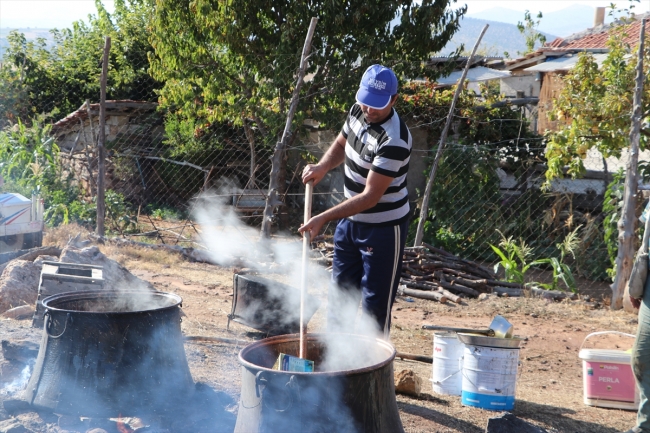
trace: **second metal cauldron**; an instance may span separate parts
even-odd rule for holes
[[[246,347],[239,353],[239,360],[242,367],[242,389],[235,433],[331,433],[404,433],[396,402],[392,362],[395,356],[395,349],[386,341],[357,335],[345,334],[308,334],[307,358],[315,361],[316,373],[301,373],[273,370],[272,367],[279,353],[297,355],[300,335],[286,335],[264,339]],[[334,336],[358,353],[375,353],[378,361],[374,364],[342,371],[317,371],[328,350],[327,342]],[[342,353],[343,356],[356,356],[352,353]]]
[[[180,325],[181,315],[181,298],[174,294],[159,292],[133,292],[85,291],[54,295],[42,300],[47,314],[42,340],[34,370],[24,394],[24,399],[35,407],[63,414],[86,416],[130,416],[166,410],[191,393],[194,386],[185,355]]]

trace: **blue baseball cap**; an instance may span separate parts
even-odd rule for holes
[[[398,85],[396,76],[390,68],[375,64],[369,67],[365,72],[361,80],[360,86],[356,96],[356,101],[359,103],[375,109],[382,109],[388,106],[392,95],[397,94]]]

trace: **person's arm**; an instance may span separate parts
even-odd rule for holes
[[[304,169],[302,175],[302,180],[304,184],[313,179],[315,185],[320,182],[327,172],[341,164],[345,159],[345,151],[346,139],[341,132],[339,134],[325,154],[321,159],[318,164],[308,164]]]
[[[312,239],[319,233],[323,225],[329,221],[336,220],[354,215],[371,208],[377,204],[388,188],[393,180],[393,177],[383,175],[371,170],[368,175],[366,185],[363,191],[359,194],[342,202],[337,205],[318,215],[313,217],[305,224],[299,228],[299,232],[302,233],[309,230]]]

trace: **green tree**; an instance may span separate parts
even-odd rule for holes
[[[563,176],[564,167],[568,167],[568,174],[574,178],[584,174],[584,159],[589,149],[594,148],[601,152],[604,157],[620,157],[622,150],[629,146],[630,115],[632,111],[632,101],[634,90],[634,69],[636,65],[636,55],[629,58],[630,48],[624,41],[624,29],[618,29],[608,41],[609,54],[600,68],[591,54],[582,52],[576,65],[564,79],[564,86],[555,101],[549,117],[560,122],[560,129],[547,133],[548,143],[546,153],[548,164],[546,175],[548,181]],[[647,120],[650,97],[650,86],[645,86],[643,99],[644,103],[643,111]],[[641,137],[641,149],[647,148],[649,131],[645,130]],[[644,62],[647,75],[650,65],[650,51],[646,50]]]
[[[155,90],[161,86],[149,75],[147,54],[151,49],[145,29],[151,13],[151,5],[145,0],[116,0],[114,14],[107,13],[100,0],[96,0],[97,15],[89,15],[88,22],[80,21],[74,22],[71,29],[51,30],[54,44],[49,48],[44,38],[29,42],[22,33],[14,32],[8,36],[9,47],[5,53],[0,71],[0,91],[7,89],[10,100],[17,103],[0,103],[0,121],[15,123],[17,118],[27,123],[38,114],[54,112],[62,116],[76,109],[87,99],[94,101],[98,100],[102,52],[105,36],[111,36],[112,44],[107,91],[108,99],[125,99],[156,100]]]
[[[440,161],[439,170],[429,198],[429,211],[424,227],[424,240],[465,257],[491,259],[488,243],[498,243],[499,237],[494,229],[498,228],[507,236],[539,239],[544,232],[541,227],[542,220],[536,211],[545,199],[535,190],[529,189],[529,180],[535,165],[543,162],[543,150],[540,137],[531,132],[522,111],[508,106],[491,107],[501,96],[486,87],[481,92],[486,100],[478,100],[473,91],[465,89],[461,92],[457,105],[458,122]],[[411,83],[405,84],[397,111],[409,113],[417,128],[425,128],[431,149],[436,149],[444,123],[439,121],[447,116],[455,88],[435,89],[435,84]],[[504,200],[500,190],[500,181],[496,170],[504,167],[520,181],[517,187],[521,194],[516,198]],[[419,220],[415,219],[410,226],[410,238],[414,234]],[[535,248],[543,247],[536,241]],[[458,185],[463,185],[460,193]]]
[[[542,46],[546,41],[546,37],[537,30],[543,16],[541,11],[536,15],[537,20],[534,20],[527,9],[524,16],[524,22],[518,22],[517,27],[520,33],[525,36],[526,47],[526,51],[522,53],[520,52],[521,55],[527,54],[535,50],[535,45],[538,41]]]
[[[150,55],[153,77],[166,84],[160,93],[160,104],[190,123],[200,119],[207,126],[215,122],[227,122],[255,132],[255,140],[274,144],[281,132],[295,82],[295,73],[311,17],[319,18],[312,44],[307,81],[303,89],[294,125],[300,125],[307,116],[320,121],[322,126],[338,128],[342,113],[351,103],[363,69],[374,62],[381,62],[393,67],[399,75],[408,77],[429,76],[436,72],[426,68],[423,62],[429,55],[442,49],[459,27],[459,21],[467,8],[448,9],[456,0],[401,0],[392,2],[356,0],[341,3],[323,0],[304,2],[257,0],[234,0],[226,2],[214,0],[157,0],[150,33],[155,53]],[[398,24],[392,27],[390,22],[400,16]],[[290,142],[296,138],[299,128],[295,128]]]
[[[633,50],[626,41],[635,40],[627,32],[630,27],[627,19],[612,30],[608,44],[609,54],[600,68],[592,56],[588,54],[581,54],[576,66],[564,80],[564,86],[551,111],[550,119],[559,121],[560,129],[547,134],[549,140],[546,153],[548,164],[546,175],[548,185],[552,179],[562,176],[566,166],[571,177],[581,176],[585,169],[583,161],[589,149],[597,149],[603,156],[620,158],[623,150],[630,147],[630,129],[636,83],[636,69],[638,62],[638,52],[643,58],[644,70],[639,72],[640,80],[649,73],[650,51],[646,48],[641,54],[636,46]],[[627,172],[623,197],[623,205],[617,225],[618,229],[614,281],[612,285],[612,309],[620,308],[623,304],[625,285],[631,269],[630,263],[634,253],[634,213],[637,166]],[[611,238],[612,232],[611,224],[619,213],[618,206],[610,202],[603,207],[606,214],[604,223],[607,237]],[[639,108],[643,124],[647,126],[650,88],[644,85]],[[647,148],[650,131],[642,128],[638,146],[642,150]],[[612,259],[614,252],[610,241],[608,250]],[[615,188],[611,188],[608,200],[612,199]]]

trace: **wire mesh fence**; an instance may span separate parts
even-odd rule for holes
[[[557,245],[576,229],[579,243],[571,259],[578,274],[594,280],[603,280],[610,265],[605,228],[610,223],[603,212],[604,195],[617,167],[612,163],[606,165],[599,154],[589,154],[587,178],[576,180],[558,180],[548,189],[543,189],[545,140],[533,130],[537,113],[535,105],[490,107],[500,97],[496,83],[484,87],[482,96],[465,90],[453,118],[452,128],[431,193],[424,241],[470,259],[493,263],[500,260],[492,247],[509,238],[530,248],[530,259],[559,256]],[[272,152],[279,138],[278,128],[267,130],[256,120],[245,116],[235,119],[216,116],[212,121],[181,119],[174,107],[159,104],[161,83],[147,77],[150,65],[145,57],[130,68],[141,76],[126,88],[110,75],[106,106],[107,190],[107,212],[113,216],[108,228],[123,235],[151,234],[160,220],[191,220],[193,203],[199,194],[217,199],[231,208],[250,226],[259,228],[268,191]],[[20,120],[29,126],[40,113],[48,113],[45,143],[51,138],[58,146],[58,174],[77,194],[68,200],[91,206],[96,193],[99,115],[98,92],[62,87],[48,97],[29,93],[40,83],[25,81],[19,66],[5,58],[4,87],[16,86],[15,101],[1,112],[8,131]],[[413,217],[408,243],[412,242],[426,178],[448,113],[451,90],[406,77],[396,111],[408,123],[413,139],[408,184]],[[341,108],[329,110],[327,116],[309,116],[321,107],[303,107],[302,115],[297,118],[280,175],[282,205],[273,219],[275,229],[295,232],[302,219],[303,187],[300,175],[305,164],[317,161],[338,133],[347,113]],[[314,212],[319,212],[343,200],[343,170],[339,167],[328,175],[315,189]],[[277,124],[282,123],[290,101],[275,100],[266,104]],[[283,65],[269,65],[293,76],[299,58],[287,58]],[[315,89],[307,84],[302,99],[315,92],[325,93],[343,83],[330,82],[327,87]],[[89,70],[99,77],[101,65],[97,64]],[[351,71],[357,82],[363,70]],[[350,92],[347,105],[354,103],[354,92]],[[175,242],[192,237],[188,231]],[[332,223],[325,228],[326,234],[333,231]],[[5,190],[14,186],[8,178]]]

